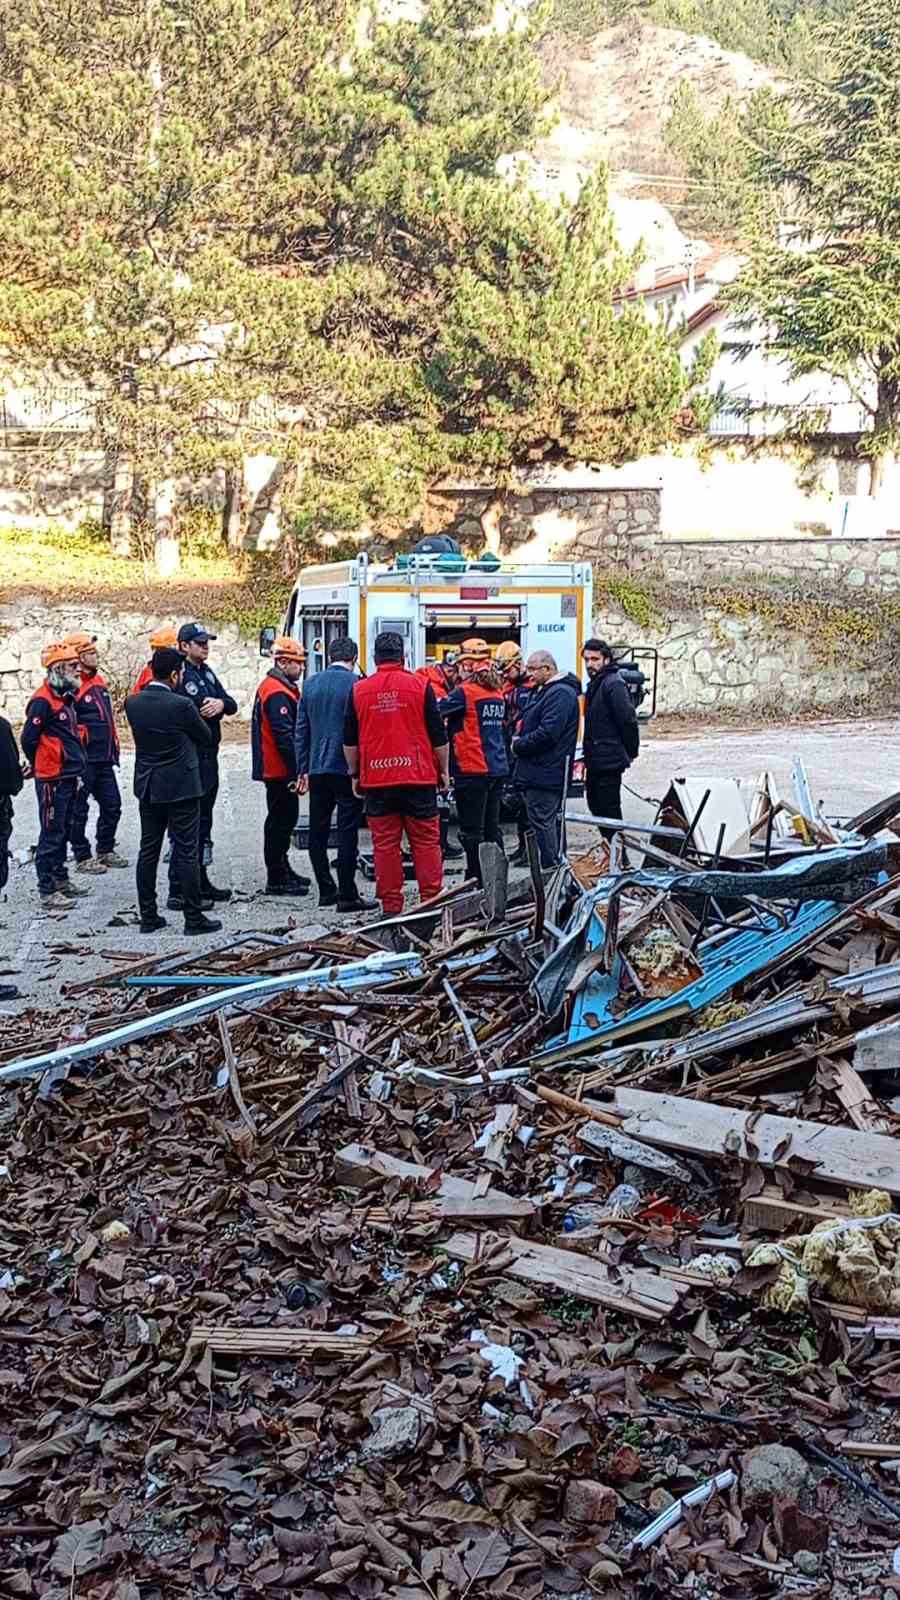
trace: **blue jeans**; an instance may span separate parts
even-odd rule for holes
[[[96,839],[96,852],[98,856],[115,851],[117,828],[121,817],[122,803],[114,766],[109,762],[88,764],[77,789],[71,815],[69,841],[76,861],[88,860],[92,854],[87,835],[89,802],[92,797],[98,805],[98,815]]]
[[[39,891],[45,897],[54,893],[60,883],[67,880],[66,858],[71,816],[78,780],[73,777],[56,779],[35,779],[35,785],[40,827],[40,835],[34,859]]]

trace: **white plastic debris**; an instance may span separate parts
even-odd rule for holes
[[[642,1196],[639,1190],[631,1185],[622,1183],[616,1186],[607,1197],[603,1207],[608,1218],[629,1218],[634,1216],[640,1208],[642,1201]]]
[[[229,1069],[227,1065],[222,1065],[216,1075],[215,1082],[215,1087],[220,1089],[226,1086],[229,1081]]]
[[[728,1285],[737,1272],[738,1264],[733,1258],[724,1253],[703,1253],[693,1258],[689,1264],[689,1269],[692,1274],[706,1278],[712,1283],[723,1287]]]
[[[479,1345],[478,1355],[491,1366],[491,1377],[501,1377],[507,1386],[517,1382],[519,1371],[524,1362],[511,1347],[490,1342],[482,1331],[475,1329],[469,1335],[470,1341]]]
[[[900,1546],[893,1553],[892,1570],[895,1576],[900,1576]]]
[[[671,1505],[630,1541],[628,1549],[647,1549],[679,1522],[683,1515],[684,1508],[703,1504],[717,1491],[727,1491],[736,1481],[736,1473],[728,1469],[701,1484]]]

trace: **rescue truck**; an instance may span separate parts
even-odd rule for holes
[[[456,554],[411,553],[386,564],[370,562],[363,551],[352,560],[307,568],[300,573],[285,616],[283,632],[301,642],[307,650],[307,675],[320,671],[327,665],[327,650],[331,638],[348,635],[358,641],[361,671],[372,671],[374,639],[386,630],[403,636],[407,666],[414,668],[440,661],[447,651],[457,649],[468,636],[476,635],[495,647],[505,640],[518,642],[525,660],[530,652],[545,648],[555,657],[560,670],[582,676],[581,648],[592,629],[592,569],[588,561],[518,564],[487,555],[473,561]],[[268,654],[275,630],[264,630],[260,650]]]

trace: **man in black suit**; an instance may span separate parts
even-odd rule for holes
[[[185,934],[215,933],[222,924],[203,915],[198,838],[202,785],[198,752],[212,745],[211,731],[191,701],[177,693],[184,661],[177,650],[161,647],[152,655],[152,679],[140,693],[128,696],[124,708],[133,733],[136,751],[134,791],[140,805],[141,837],[136,876],[142,932],[153,933],[168,925],[158,913],[156,893],[157,870],[164,836],[168,828],[184,900]]]

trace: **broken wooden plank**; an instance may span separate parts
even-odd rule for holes
[[[344,1334],[305,1329],[245,1328],[215,1328],[202,1326],[192,1329],[188,1348],[205,1347],[218,1354],[257,1355],[275,1358],[306,1356],[351,1360],[367,1354],[378,1340],[375,1334]]]
[[[693,1180],[688,1168],[674,1158],[663,1153],[650,1144],[638,1140],[618,1130],[591,1120],[578,1129],[576,1136],[581,1143],[587,1145],[595,1154],[617,1161],[640,1166],[648,1170],[660,1173],[673,1181],[687,1184]]]
[[[620,1266],[614,1282],[602,1262],[584,1254],[514,1238],[498,1240],[504,1252],[491,1258],[491,1270],[531,1283],[554,1288],[588,1301],[624,1311],[653,1322],[661,1321],[675,1310],[687,1288],[649,1269]],[[443,1246],[452,1258],[474,1264],[485,1251],[484,1239],[476,1234],[456,1233]]]
[[[742,1213],[742,1225],[745,1232],[771,1232],[804,1231],[820,1222],[834,1218],[845,1220],[852,1216],[849,1204],[823,1196],[819,1205],[804,1204],[785,1199],[777,1189],[767,1187],[761,1194],[745,1201]]]
[[[815,1164],[816,1178],[855,1189],[875,1187],[900,1195],[900,1141],[890,1135],[831,1127],[815,1122],[766,1114],[754,1120],[750,1134],[761,1165],[787,1165],[791,1157],[798,1156]],[[722,1106],[639,1090],[620,1088],[616,1090],[616,1106],[628,1114],[622,1130],[629,1137],[696,1156],[740,1159],[746,1148],[744,1137],[751,1113]]]
[[[839,1447],[842,1454],[860,1458],[878,1460],[900,1460],[900,1443],[888,1443],[869,1441],[846,1440]]]
[[[861,1131],[888,1133],[893,1130],[892,1120],[882,1112],[878,1104],[868,1091],[859,1074],[845,1057],[837,1057],[827,1061],[819,1061],[818,1080],[823,1086],[832,1090],[848,1114],[853,1125]]]
[[[270,1124],[264,1131],[262,1137],[264,1143],[270,1142],[296,1123],[301,1123],[307,1112],[320,1100],[333,1094],[353,1070],[360,1053],[357,1049],[353,1049],[353,1055],[319,1083],[310,1088],[303,1096]],[[348,1051],[353,1048],[347,1045]]]
[[[221,1011],[215,1016],[223,1049],[231,1094],[241,1119],[254,1140],[258,1137],[257,1126],[245,1103],[240,1083],[235,1056],[226,1019]]]
[[[421,1181],[433,1179],[436,1169],[405,1161],[361,1144],[352,1144],[335,1153],[335,1184],[340,1187],[361,1188],[375,1179],[410,1179]],[[499,1202],[506,1206],[514,1202],[514,1198],[490,1187],[484,1195],[477,1195],[477,1182],[444,1174],[433,1198],[440,1201],[454,1200],[470,1202],[475,1201],[482,1207]],[[526,1213],[503,1211],[503,1215],[521,1215]],[[474,1214],[483,1216],[489,1214],[482,1211]]]
[[[591,1120],[617,1129],[621,1126],[622,1116],[610,1109],[590,1100],[584,1101],[544,1086],[538,1086],[536,1093],[542,1099],[559,1110],[567,1112],[571,1115],[584,1116]]]
[[[501,1171],[505,1169],[507,1148],[514,1135],[520,1119],[520,1111],[517,1105],[508,1103],[497,1106],[491,1119],[484,1128],[475,1145],[485,1167],[492,1167]]]

